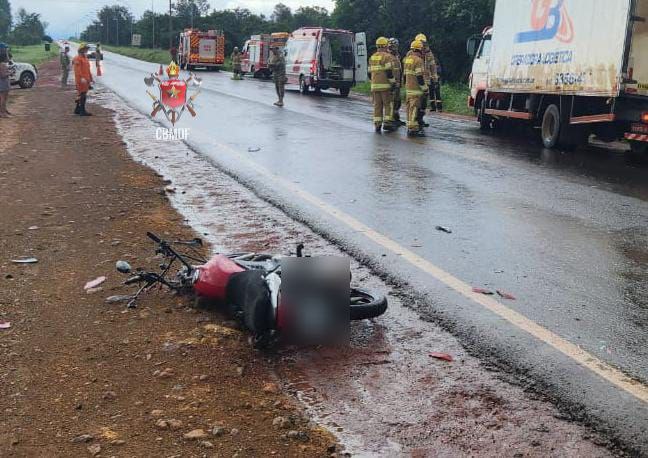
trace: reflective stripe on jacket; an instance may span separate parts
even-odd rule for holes
[[[393,66],[391,56],[386,51],[380,50],[373,55],[372,55],[369,61],[369,72],[371,76],[371,91],[374,92],[389,91],[395,82],[393,74]]]

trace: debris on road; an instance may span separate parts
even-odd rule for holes
[[[444,353],[436,352],[432,352],[429,356],[436,359],[443,360],[449,362],[453,362],[454,360],[452,356],[448,354]]]
[[[516,300],[516,297],[511,294],[501,290],[497,290],[497,294],[504,299],[511,300]]]
[[[38,260],[39,259],[31,257],[33,258],[25,258],[12,260],[12,263],[19,264],[34,264],[38,262]]]
[[[127,302],[133,299],[134,299],[134,295],[114,295],[116,296],[111,296],[107,297],[105,302],[110,304],[112,303],[116,303]]]
[[[451,234],[453,233],[452,230],[446,227],[442,226],[436,226],[436,230],[447,233],[447,234]]]
[[[472,290],[473,292],[478,294],[489,295],[491,296],[495,294],[494,292],[487,289],[477,287],[473,287]]]
[[[84,290],[89,290],[97,288],[99,286],[104,283],[107,279],[105,276],[101,276],[93,280],[87,282],[84,287]]]
[[[6,321],[0,321],[0,329],[10,329],[11,327],[11,323]]]
[[[261,148],[259,147],[249,147],[248,150],[248,152],[257,152],[261,150]]]

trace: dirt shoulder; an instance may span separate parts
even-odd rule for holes
[[[325,456],[334,439],[306,422],[297,407],[275,387],[270,365],[263,355],[250,350],[243,332],[224,326],[213,314],[195,310],[187,300],[165,294],[152,294],[134,311],[126,311],[123,304],[107,304],[107,296],[126,293],[113,266],[118,259],[141,260],[141,265],[155,265],[152,248],[142,236],[149,229],[174,239],[195,237],[161,192],[165,183],[149,169],[132,161],[115,129],[110,111],[90,105],[94,118],[72,116],[74,92],[56,89],[55,64],[42,67],[43,83],[31,91],[13,91],[10,108],[17,116],[0,121],[0,215],[0,321],[11,322],[11,329],[0,329],[0,408],[0,456],[207,456]],[[84,283],[102,275],[109,277],[100,290],[90,295],[83,290]],[[37,264],[19,265],[11,262],[20,257],[37,257]],[[200,429],[206,435],[190,441],[182,435]],[[285,437],[289,430],[306,432],[307,436]],[[286,428],[273,425],[277,417],[283,417]]]

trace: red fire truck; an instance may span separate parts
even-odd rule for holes
[[[244,73],[252,74],[255,78],[260,77],[270,78],[271,72],[267,64],[270,53],[270,48],[275,47],[285,48],[289,33],[275,33],[270,34],[253,35],[250,39],[246,41],[241,51],[243,56],[242,63],[242,69]]]
[[[208,69],[217,69],[224,64],[225,58],[225,37],[222,31],[210,30],[206,32],[193,29],[187,29],[179,36],[178,56],[179,64],[182,69],[192,70],[198,67],[202,67]]]

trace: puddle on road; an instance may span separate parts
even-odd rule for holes
[[[554,407],[544,401],[533,399],[520,388],[509,385],[484,369],[475,358],[468,356],[456,339],[432,324],[422,322],[392,294],[388,313],[374,322],[353,323],[351,347],[341,350],[280,351],[275,367],[285,389],[301,401],[314,421],[328,428],[352,454],[366,456],[454,456],[475,454],[512,456],[518,452],[526,456],[609,456],[609,451],[589,441],[591,433],[583,427],[555,418],[560,416]],[[310,230],[269,205],[180,142],[156,141],[155,130],[158,126],[147,117],[130,109],[112,93],[99,91],[96,100],[116,113],[115,121],[132,157],[150,167],[170,182],[175,192],[168,195],[173,205],[193,228],[218,251],[250,250],[288,253],[298,242],[304,242],[310,252],[321,254],[342,254],[339,250]],[[353,261],[354,282],[366,288],[389,292],[389,287]],[[454,358],[452,364],[429,357],[431,352],[450,353]]]

